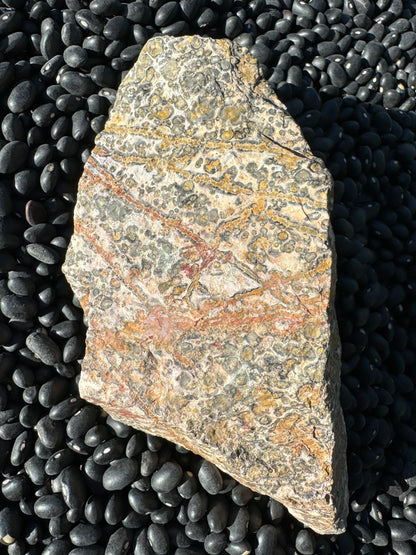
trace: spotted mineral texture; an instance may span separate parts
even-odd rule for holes
[[[80,383],[83,398],[102,406],[114,417],[133,426],[181,444],[209,460],[247,486],[283,502],[296,518],[320,533],[342,533],[347,512],[346,439],[339,398],[340,346],[334,309],[335,257],[329,216],[331,180],[321,161],[313,157],[297,126],[265,82],[254,58],[245,50],[224,39],[158,36],[147,41],[136,64],[122,82],[107,125],[99,136],[80,183],[72,238],[64,270],[88,317],[87,347]]]

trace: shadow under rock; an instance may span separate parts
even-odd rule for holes
[[[365,533],[372,534],[365,524],[369,512],[372,519],[376,508],[388,515],[392,504],[391,497],[402,500],[416,485],[416,412],[414,385],[416,377],[416,267],[415,263],[416,241],[416,114],[397,110],[387,110],[380,106],[362,103],[352,97],[321,99],[313,89],[303,89],[299,98],[313,99],[312,108],[299,116],[290,109],[294,102],[287,102],[288,108],[301,128],[314,154],[323,159],[334,180],[334,205],[331,219],[336,237],[338,280],[336,298],[336,309],[342,344],[342,372],[341,399],[348,436],[348,462],[350,501],[349,530],[357,541],[369,541]],[[340,536],[338,544],[353,550],[352,539]]]

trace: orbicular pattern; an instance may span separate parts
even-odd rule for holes
[[[144,47],[137,62],[122,83],[107,125],[99,136],[80,183],[73,235],[64,270],[88,317],[87,349],[80,384],[81,394],[124,422],[182,444],[202,455],[251,488],[280,500],[302,522],[322,533],[342,532],[347,509],[346,490],[345,433],[338,398],[340,358],[338,334],[333,305],[335,264],[329,217],[331,181],[320,160],[312,156],[297,126],[262,79],[255,59],[228,41],[195,36],[178,38],[162,36],[151,39]]]

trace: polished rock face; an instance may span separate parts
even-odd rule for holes
[[[105,408],[112,416],[135,427],[179,443],[206,458],[250,488],[279,500],[302,522],[320,533],[342,533],[347,510],[347,488],[345,431],[339,401],[340,346],[334,309],[335,257],[329,214],[332,180],[319,159],[313,157],[296,124],[262,78],[253,56],[229,41],[206,38],[161,36],[150,39],[121,85],[106,128],[99,136],[80,183],[72,238],[64,270],[88,317],[87,347],[79,386],[83,397]]]

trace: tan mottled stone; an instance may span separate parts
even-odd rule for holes
[[[83,397],[105,408],[112,416],[145,431],[168,438],[204,456],[248,487],[281,501],[296,518],[320,533],[339,533],[344,530],[347,507],[347,485],[344,424],[339,402],[340,346],[334,309],[335,255],[328,211],[332,182],[321,161],[313,157],[296,124],[262,78],[255,60],[246,50],[222,39],[158,36],[147,42],[138,60],[121,85],[107,125],[97,140],[80,182],[72,237],[64,270],[88,317],[87,347],[79,386]]]

